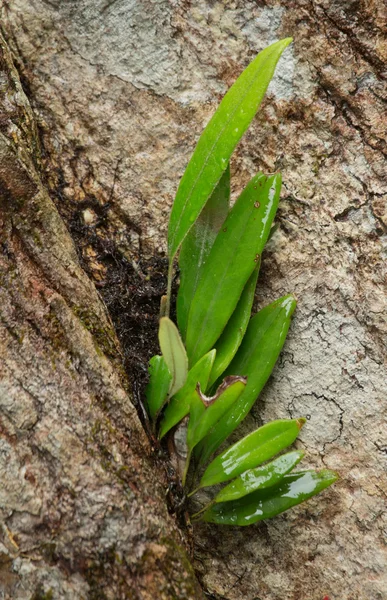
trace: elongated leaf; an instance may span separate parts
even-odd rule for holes
[[[184,238],[200,213],[216,186],[227,166],[233,150],[248,127],[260,104],[272,77],[277,63],[283,51],[291,42],[293,38],[286,38],[275,43],[263,50],[243,72],[227,93],[200,138],[191,159],[181,180],[173,206],[169,223],[168,240],[168,251],[170,259],[172,260]]]
[[[189,421],[187,431],[188,462],[189,462],[192,450],[192,447],[190,447],[190,441],[192,437],[192,434],[201,418],[205,412],[207,404],[207,397],[202,394],[200,385],[197,385],[194,393],[192,396],[190,411]]]
[[[197,460],[200,455],[200,463],[205,463],[212,454],[248,414],[270,375],[285,341],[291,318],[296,306],[296,301],[293,296],[287,295],[267,306],[257,313],[250,321],[242,343],[234,359],[226,370],[225,375],[240,374],[247,377],[247,384],[245,390],[233,407],[224,416],[197,448]]]
[[[246,436],[214,459],[205,471],[198,487],[205,487],[229,480],[244,472],[257,466],[268,460],[280,452],[294,442],[298,435],[301,428],[306,420],[302,418],[301,419],[285,420],[277,420],[267,424],[257,430]]]
[[[161,426],[159,435],[160,439],[173,427],[178,423],[189,413],[193,394],[198,383],[205,389],[208,383],[208,379],[215,359],[216,351],[212,350],[199,360],[197,364],[189,371],[185,384],[171,399],[165,411]]]
[[[188,363],[186,351],[176,326],[167,316],[160,319],[159,334],[159,344],[166,364],[172,377],[169,392],[170,396],[176,393],[185,383],[187,377],[188,367]]]
[[[162,408],[167,399],[168,393],[172,379],[172,376],[168,369],[163,356],[153,356],[150,361],[149,366],[149,371],[150,379],[145,391],[146,395],[149,414],[152,420],[156,419],[158,414]]]
[[[206,398],[205,403],[210,404],[202,411],[201,418],[193,419],[191,425],[191,418],[187,433],[187,441],[188,449],[191,451],[229,409],[236,401],[243,391],[246,385],[246,378],[231,376],[224,380],[223,384],[219,387],[214,397]],[[195,393],[204,408],[203,397],[198,389]]]
[[[183,242],[181,248],[179,256],[180,284],[177,299],[177,319],[181,336],[185,340],[189,309],[196,290],[201,273],[217,234],[228,214],[230,195],[230,171],[229,166],[223,174],[210,198]]]
[[[231,501],[241,498],[259,489],[264,489],[275,485],[300,462],[304,455],[303,450],[295,450],[280,456],[274,460],[267,464],[245,472],[221,490],[213,500],[217,503]]]
[[[210,375],[209,388],[215,383],[228,366],[235,355],[241,343],[247,328],[251,315],[251,311],[253,303],[260,264],[260,259],[258,264],[247,282],[236,307],[220,337],[215,345],[217,353],[213,368]]]
[[[221,334],[236,307],[247,282],[257,264],[267,239],[278,204],[282,178],[279,174],[266,178],[260,173],[251,180],[234,205],[216,238],[205,265],[189,312],[186,343],[190,364],[194,364],[199,358],[212,347]]]
[[[324,470],[319,472],[307,471],[285,475],[283,479],[275,486],[252,493],[237,501],[220,503],[212,506],[203,514],[203,520],[219,524],[245,526],[267,518],[271,518],[309,499],[334,483],[339,478],[336,473],[328,470]]]
[[[188,450],[184,472],[182,481],[184,486],[189,467],[192,451],[196,444],[210,431],[213,426],[238,398],[246,385],[246,379],[238,376],[231,376],[226,378],[219,387],[215,395],[211,397],[205,396],[201,391],[199,383],[191,400],[190,417],[187,432],[187,446]]]

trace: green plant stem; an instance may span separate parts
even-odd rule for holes
[[[169,262],[168,270],[167,291],[165,305],[165,316],[169,317],[170,312],[171,296],[172,287],[173,271],[173,257]]]
[[[187,493],[187,498],[191,497],[192,496],[198,491],[200,490],[198,489],[202,489],[200,487],[196,487],[195,489],[188,494]]]
[[[211,501],[203,507],[197,512],[192,515],[191,514],[191,519],[195,520],[200,518],[199,515],[200,515],[213,506],[216,503],[213,501]]]
[[[189,451],[186,460],[184,470],[182,478],[182,485],[185,486],[187,474],[189,469],[191,455],[191,451]]]

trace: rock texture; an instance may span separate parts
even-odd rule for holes
[[[265,254],[257,299],[258,306],[288,291],[294,291],[300,302],[282,358],[244,430],[270,418],[304,415],[309,419],[299,441],[307,450],[308,464],[339,470],[341,483],[306,505],[273,520],[244,530],[197,525],[195,532],[195,561],[204,588],[217,599],[314,600],[382,600],[387,594],[384,547],[386,487],[385,402],[386,392],[384,360],[385,306],[383,247],[386,223],[386,107],[387,15],[384,0],[257,1],[99,0],[3,0],[1,22],[11,46],[37,121],[43,151],[42,162],[44,181],[75,242],[82,265],[100,288],[124,347],[125,364],[135,385],[141,380],[145,357],[152,351],[143,334],[156,331],[156,300],[146,286],[148,278],[163,288],[166,223],[177,184],[198,137],[225,90],[259,49],[281,37],[293,35],[296,43],[286,51],[262,109],[231,162],[234,196],[256,170],[283,171],[283,198],[278,217],[279,228]],[[24,394],[23,411],[13,417],[20,427],[34,428],[42,453],[68,452],[73,439],[65,426],[60,428],[63,444],[45,437],[45,423],[34,427],[36,407],[29,388],[8,392],[8,412],[12,404],[12,393]],[[67,286],[65,272],[54,295],[54,320],[46,327],[59,327],[68,335],[74,312],[57,297]],[[108,531],[119,531],[127,509],[120,503]],[[39,496],[31,491],[29,511],[37,516],[42,513]],[[71,410],[102,407],[83,400],[81,391]],[[47,385],[44,392],[59,412],[61,399]],[[115,401],[115,416],[134,411],[122,400]],[[85,486],[85,494],[94,494],[107,472]],[[118,444],[112,431],[104,444],[110,454]],[[83,366],[82,378],[100,361],[98,351],[91,366]],[[76,579],[78,597],[85,593],[82,579]],[[8,490],[8,495],[17,509],[17,492]],[[62,508],[63,518],[73,520],[71,509]],[[67,487],[62,483],[64,497],[74,504]],[[9,581],[20,581],[20,573],[13,571]],[[47,367],[60,380],[62,371]],[[88,500],[99,511],[99,499]],[[79,374],[72,384],[79,390]],[[24,488],[34,484],[24,477]],[[71,413],[64,422],[71,428]],[[56,260],[48,251],[45,260]],[[40,373],[40,386],[47,377]]]
[[[4,40],[0,37],[0,237],[0,481],[0,596],[8,600],[81,599],[108,599],[201,598],[201,592],[184,549],[186,543],[167,511],[165,500],[166,477],[150,458],[150,445],[131,401],[118,342],[105,308],[93,284],[80,267],[75,248],[66,228],[40,180],[38,172],[39,154],[34,120]]]

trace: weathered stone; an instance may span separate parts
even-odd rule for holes
[[[165,499],[166,478],[163,469],[155,469],[148,440],[132,403],[119,345],[107,312],[93,284],[80,266],[74,245],[64,224],[40,179],[38,170],[38,141],[27,99],[23,93],[4,40],[0,37],[0,163],[0,481],[0,521],[1,525],[0,596],[6,600],[108,598],[150,599],[175,597],[182,599],[201,597],[201,590],[186,555],[187,544],[167,510]]]
[[[3,22],[37,118],[44,151],[42,161],[47,186],[76,243],[83,264],[98,283],[122,339],[127,360],[147,343],[137,344],[140,317],[125,322],[122,312],[133,310],[134,282],[161,272],[155,262],[144,272],[144,257],[164,256],[168,215],[177,184],[198,137],[225,90],[259,49],[284,35],[293,35],[296,43],[285,52],[262,109],[231,162],[233,197],[256,170],[283,171],[284,189],[278,220],[280,227],[265,253],[257,300],[258,306],[288,291],[294,291],[300,302],[281,359],[244,430],[270,418],[304,415],[309,417],[299,443],[307,449],[307,464],[337,469],[342,481],[306,505],[266,523],[242,530],[199,525],[195,530],[197,568],[204,585],[216,598],[282,600],[289,599],[322,600],[326,596],[348,600],[380,600],[387,594],[385,575],[385,481],[383,472],[386,450],[383,438],[386,389],[384,367],[385,305],[383,247],[386,219],[386,10],[384,2],[274,1],[186,2],[114,0],[72,1],[14,0],[3,3]],[[87,230],[83,214],[89,208],[99,219]],[[156,315],[145,305],[143,320],[155,327]],[[112,285],[122,291],[122,300],[112,295]],[[131,287],[127,296],[122,280]]]

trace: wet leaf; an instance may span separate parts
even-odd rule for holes
[[[164,416],[161,424],[159,437],[161,438],[173,427],[177,424],[189,413],[193,394],[198,383],[205,389],[208,383],[208,379],[215,359],[216,351],[212,350],[200,359],[189,372],[185,384],[171,399],[164,412]]]
[[[171,260],[175,256],[180,245],[211,195],[227,166],[233,150],[246,130],[259,107],[283,50],[291,43],[292,37],[277,42],[266,48],[259,54],[244,71],[226,94],[217,110],[206,127],[200,138],[190,161],[180,182],[170,217],[168,236],[168,253]]]
[[[253,304],[260,263],[260,259],[258,264],[247,282],[236,307],[220,337],[216,343],[215,346],[217,352],[209,383],[209,388],[217,381],[228,366],[235,355],[241,343],[247,328],[251,315],[251,310]]]
[[[182,342],[180,335],[176,326],[167,316],[160,319],[159,332],[159,343],[165,362],[172,377],[169,392],[170,396],[176,393],[185,383],[187,377],[188,367],[188,361],[185,348]]]
[[[305,422],[304,418],[289,420],[279,420],[273,421],[261,427],[243,438],[214,459],[206,469],[199,484],[200,488],[224,482],[233,478],[247,470],[254,468],[273,457],[294,442],[298,435],[301,428]]]
[[[304,455],[303,450],[295,450],[282,455],[278,457],[274,460],[262,466],[246,471],[220,491],[214,499],[216,503],[236,500],[245,496],[259,489],[264,489],[275,485],[300,462]]]
[[[170,386],[172,380],[172,376],[168,369],[163,356],[158,356],[156,355],[151,358],[148,369],[150,377],[149,382],[146,388],[145,392],[147,400],[148,411],[152,420],[156,420],[157,416],[167,399]]]
[[[276,486],[254,492],[236,501],[220,503],[212,506],[201,516],[204,521],[220,524],[246,526],[261,520],[273,517],[309,499],[334,483],[339,478],[336,473],[328,470],[324,470],[319,472],[309,471],[287,474]]]
[[[291,318],[296,306],[296,301],[293,296],[287,295],[267,306],[257,313],[250,321],[241,345],[232,362],[226,370],[225,375],[239,374],[247,377],[247,384],[245,390],[231,409],[226,413],[208,436],[200,443],[195,454],[202,464],[206,462],[213,453],[239,424],[249,412],[270,375],[285,341]]]
[[[230,170],[228,165],[210,198],[183,242],[181,248],[179,256],[180,282],[177,300],[177,319],[181,336],[185,340],[189,309],[193,298],[204,266],[217,234],[228,214],[230,195]]]
[[[187,352],[190,364],[194,364],[199,358],[213,346],[221,334],[235,309],[245,286],[256,266],[265,245],[278,204],[282,177],[278,174],[267,178],[260,173],[251,180],[235,203],[216,238],[204,267],[189,311],[186,341]]]

